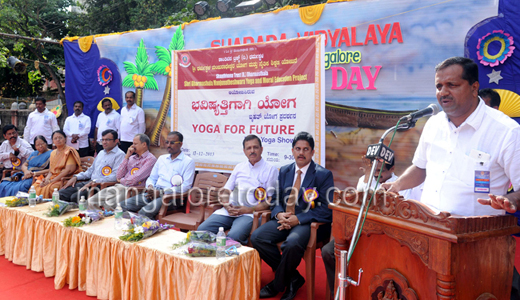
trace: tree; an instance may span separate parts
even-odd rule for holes
[[[71,4],[71,0],[0,0],[0,32],[41,39],[59,40],[69,34],[70,30],[68,25],[69,21],[75,14],[68,10]],[[55,81],[57,85],[58,92],[62,99],[66,99],[61,84],[64,80],[58,72],[58,67],[65,67],[63,49],[59,44],[53,43],[46,43],[40,40],[14,39],[3,39],[3,46],[9,50],[9,55],[13,55],[18,57],[23,60],[26,59],[30,61],[39,61],[41,68],[42,75]],[[28,71],[37,72],[32,66]]]
[[[131,30],[143,30],[151,28],[159,28],[164,26],[169,16],[174,12],[180,11],[186,5],[184,0],[122,0],[118,1],[96,0],[87,0],[80,6],[86,13],[79,16],[75,23],[74,27],[79,29],[79,35],[88,35],[106,33],[121,32]]]

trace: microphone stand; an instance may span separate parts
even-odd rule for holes
[[[371,171],[366,185],[365,185],[363,198],[350,244],[348,251],[342,250],[340,252],[340,258],[341,262],[340,267],[340,271],[338,275],[339,281],[338,287],[336,291],[335,300],[346,299],[346,289],[349,285],[360,286],[361,276],[363,272],[362,268],[359,269],[357,282],[347,275],[349,260],[347,254],[350,253],[350,257],[352,256],[356,237],[362,229],[360,229],[361,220],[363,219],[363,214],[367,204],[367,200],[372,181],[377,168],[377,163],[372,163]],[[413,120],[407,123],[396,125],[385,131],[380,140],[379,143],[384,143],[386,136],[395,130],[400,131],[405,131],[416,126],[415,125],[416,121]]]

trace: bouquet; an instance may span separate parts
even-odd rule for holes
[[[149,237],[158,232],[164,230],[169,229],[174,227],[171,225],[164,225],[159,223],[159,222],[140,215],[131,214],[130,221],[123,225],[123,231],[126,233],[118,238],[124,241],[136,242]]]
[[[28,205],[28,203],[27,198],[15,198],[12,200],[6,200],[5,203],[7,207],[18,207]]]
[[[104,216],[103,211],[99,210],[89,210],[84,213],[80,213],[78,216],[70,217],[63,221],[63,225],[66,227],[80,227],[84,225],[87,225],[100,220],[104,218]]]
[[[187,241],[194,241],[208,243],[216,242],[216,234],[213,233],[208,231],[189,231],[187,234]]]
[[[173,253],[176,254],[180,254],[192,257],[215,257],[217,248],[216,245],[216,234],[208,231],[189,231],[186,238],[178,243],[172,245]],[[230,238],[226,238],[226,249],[233,248],[236,253],[236,248],[241,246],[240,243]],[[229,256],[230,255],[235,254],[230,252]]]
[[[49,208],[48,212],[45,215],[49,217],[54,217],[61,216],[62,214],[77,206],[73,203],[67,202],[66,201],[58,200],[58,204],[52,204]]]

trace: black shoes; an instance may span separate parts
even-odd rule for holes
[[[260,291],[260,297],[261,299],[266,298],[270,298],[275,297],[278,293],[274,286],[274,281],[271,281],[271,282],[264,286]]]
[[[282,296],[280,300],[291,300],[295,297],[298,290],[302,287],[305,282],[305,280],[298,272],[297,275],[292,278],[285,292]]]

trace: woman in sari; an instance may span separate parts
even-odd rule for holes
[[[55,188],[59,189],[63,186],[62,179],[64,178],[78,173],[82,171],[80,158],[78,152],[71,147],[66,145],[66,135],[62,130],[58,130],[52,133],[52,140],[56,148],[50,155],[50,166],[48,174],[41,180],[36,181],[35,186],[37,196],[38,195],[43,195],[43,198],[51,198]]]
[[[6,180],[5,178],[0,184],[0,197],[11,196],[15,196],[19,191],[27,193],[32,183],[33,172],[42,170],[48,168],[50,157],[52,151],[47,148],[47,141],[44,136],[39,135],[34,140],[34,145],[37,150],[30,154],[26,162],[21,167],[22,172],[18,172],[14,174]]]

